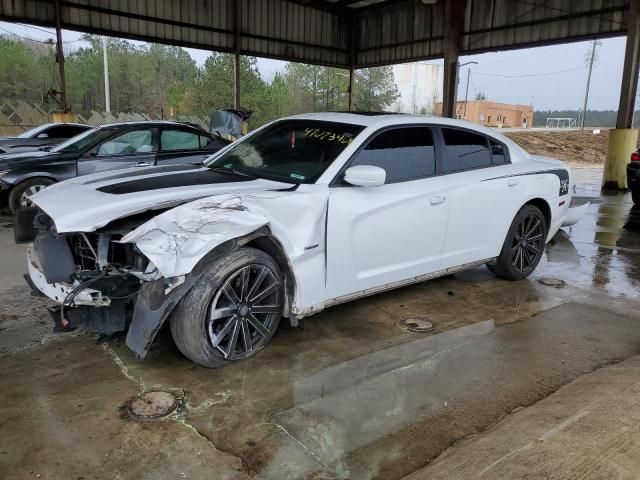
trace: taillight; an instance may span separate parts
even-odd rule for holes
[[[631,154],[631,162],[640,162],[640,154],[639,152],[635,152]]]

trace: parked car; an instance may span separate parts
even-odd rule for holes
[[[24,132],[18,136],[12,137],[0,137],[0,154],[11,153],[16,153],[25,151],[36,150],[43,147],[54,146],[93,127],[74,123],[47,123]]]
[[[123,123],[106,125],[89,130],[49,150],[0,156],[0,190],[4,190],[4,195],[13,213],[20,207],[31,207],[30,196],[51,184],[75,177],[103,171],[132,167],[146,167],[179,164],[198,164],[213,153],[229,143],[229,141],[194,126],[172,122],[151,121]]]
[[[126,344],[143,358],[165,319],[169,319],[174,340],[184,355],[202,365],[215,368],[254,354],[270,340],[283,316],[293,324],[328,307],[386,290],[485,264],[499,277],[519,281],[532,273],[542,257],[545,244],[562,226],[575,223],[588,207],[570,208],[572,194],[570,170],[560,161],[531,155],[498,132],[474,124],[450,119],[397,115],[373,116],[336,113],[319,113],[289,117],[264,126],[211,156],[202,167],[161,167],[91,175],[55,185],[33,196],[32,215],[16,219],[17,240],[36,243],[28,249],[28,273],[35,289],[58,302],[62,308],[54,313],[60,325],[75,327],[87,322],[105,333],[125,328],[131,318]]]
[[[631,157],[630,162],[627,167],[627,176],[628,186],[631,192],[633,201],[635,205],[640,205],[640,148],[636,152],[632,153]]]

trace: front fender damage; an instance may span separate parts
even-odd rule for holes
[[[185,204],[160,214],[137,228],[122,238],[121,243],[133,243],[157,268],[163,278],[144,284],[138,296],[126,344],[141,357],[145,356],[156,334],[182,297],[191,289],[201,276],[209,260],[222,250],[237,247],[247,242],[236,242],[239,238],[250,239],[254,232],[269,232],[280,244],[294,278],[295,289],[292,308],[293,313],[305,311],[308,306],[322,302],[325,277],[325,224],[328,192],[267,191],[262,192],[220,195]],[[185,281],[166,293],[167,280],[185,275]]]

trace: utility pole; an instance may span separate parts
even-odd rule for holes
[[[110,100],[110,91],[109,72],[108,67],[107,44],[107,39],[103,35],[102,39],[103,53],[104,75],[105,104],[106,113],[111,113]]]
[[[468,96],[470,77],[471,70],[472,69],[468,68],[467,73],[467,80],[465,94],[465,98],[463,114],[463,119],[466,119],[466,111],[468,100]]]
[[[463,119],[466,119],[466,111],[468,99],[468,95],[470,79],[470,75],[471,71],[469,66],[468,68],[467,75],[467,79],[465,95],[464,106],[463,115]],[[461,64],[460,67],[473,64],[478,65],[478,61],[472,61]]]
[[[599,42],[595,39],[592,43],[592,48],[589,61],[589,66],[585,94],[584,102],[581,121],[581,131],[584,131],[584,127],[589,93],[591,76],[596,53],[596,50]]]

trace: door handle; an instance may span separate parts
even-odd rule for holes
[[[510,178],[509,180],[508,178],[508,186],[515,186],[519,184],[519,180],[514,178]]]
[[[431,205],[437,205],[442,203],[445,202],[446,198],[445,196],[433,196],[435,197],[431,197],[430,202]]]
[[[138,162],[136,165],[136,167],[142,167],[151,166],[151,163],[145,162]]]

